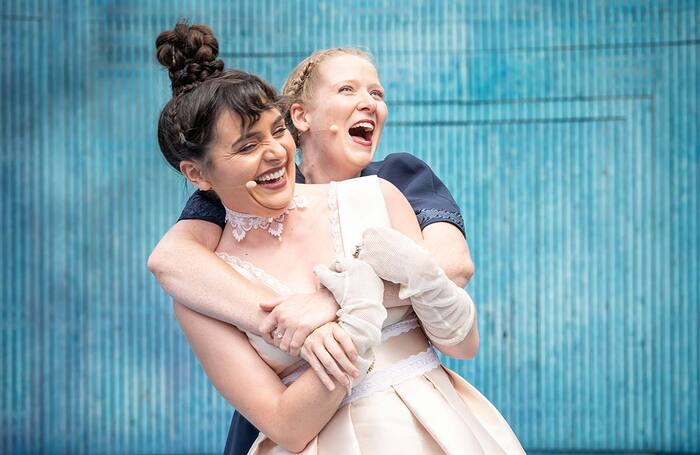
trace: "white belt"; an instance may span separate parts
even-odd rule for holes
[[[350,394],[345,397],[341,405],[347,404],[360,399],[365,398],[375,393],[387,390],[392,386],[425,373],[439,366],[441,361],[430,346],[426,351],[411,356],[401,360],[381,370],[370,373],[357,384],[353,388]]]

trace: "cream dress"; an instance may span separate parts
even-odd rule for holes
[[[410,306],[390,308],[382,332],[382,343],[374,349],[375,363],[371,372],[354,388],[328,423],[301,453],[306,454],[469,454],[488,455],[524,453],[519,441],[498,411],[480,392],[461,377],[442,365],[421,328]],[[388,216],[377,177],[372,175],[329,185],[329,208],[331,229],[338,257],[349,256],[360,241],[362,232],[370,226],[389,226]],[[249,340],[261,357],[278,373],[285,384],[291,384],[308,366],[302,359],[288,355],[251,333],[247,333]],[[217,253],[223,259],[249,279],[260,282],[283,296],[293,292],[283,283],[252,264],[234,256]],[[261,433],[248,454],[285,454],[290,453]]]

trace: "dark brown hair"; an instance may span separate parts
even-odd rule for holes
[[[278,98],[274,89],[259,77],[242,71],[224,69],[224,62],[218,58],[219,48],[218,43],[211,29],[204,25],[189,25],[180,20],[173,29],[160,33],[156,40],[156,55],[159,63],[168,69],[172,87],[172,97],[162,109],[158,124],[158,139],[161,150],[168,163],[179,171],[180,162],[184,160],[198,160],[206,163],[207,151],[214,139],[216,122],[222,113],[228,111],[234,112],[240,117],[245,128],[255,123],[263,112],[278,107]]]

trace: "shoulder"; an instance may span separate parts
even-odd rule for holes
[[[374,163],[370,166],[374,169],[376,174],[384,178],[404,174],[414,174],[418,172],[422,172],[429,171],[432,175],[432,170],[429,165],[419,158],[409,153],[402,152],[388,154],[385,159]]]
[[[395,225],[396,217],[401,217],[408,216],[415,219],[415,215],[409,202],[404,195],[394,184],[389,181],[379,177],[378,182],[384,201],[384,202],[393,225]]]
[[[416,191],[419,193],[432,192],[442,184],[429,165],[422,160],[408,153],[394,153],[389,155],[383,160],[374,164],[376,169],[376,175],[391,182],[401,191],[408,196],[407,192]]]
[[[216,224],[222,228],[225,226],[225,210],[219,199],[209,193],[198,190],[191,195],[182,211],[178,221],[187,220],[198,220],[207,221]]]
[[[378,176],[377,180],[380,189],[382,193],[387,204],[391,201],[402,200],[406,198],[401,191],[390,181]]]

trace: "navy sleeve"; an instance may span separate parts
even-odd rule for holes
[[[197,190],[189,198],[178,220],[201,220],[210,222],[218,225],[223,229],[225,225],[225,210],[219,199],[215,196],[210,195],[203,191]]]
[[[431,224],[438,222],[447,222],[453,224],[465,235],[465,229],[461,211],[448,189],[427,164],[418,158],[408,153],[396,153],[388,155],[384,161],[375,164],[376,174],[395,185],[405,196],[413,208],[422,229]]]

